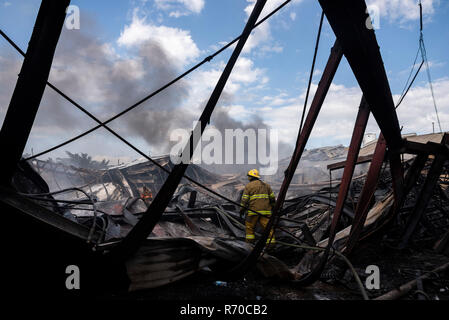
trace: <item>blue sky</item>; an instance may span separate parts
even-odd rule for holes
[[[81,30],[63,30],[50,79],[55,84],[103,119],[128,106],[174,75],[178,75],[241,33],[254,1],[238,0],[123,0],[117,1],[93,0],[74,0],[70,3],[79,7],[81,16]],[[318,2],[313,0],[294,0],[259,28],[251,37],[226,88],[224,97],[219,107],[232,119],[247,125],[260,118],[267,126],[279,130],[281,141],[290,145],[295,141],[321,12]],[[179,127],[184,127],[198,116],[230,54],[230,49],[193,73],[182,84],[183,93],[179,95],[173,90],[153,104],[147,105],[150,110],[167,105],[168,114],[159,115],[164,119],[171,114],[183,115],[161,129],[164,133],[157,140],[147,136],[133,126],[142,126],[146,122],[131,118],[112,124],[115,128],[144,150],[159,154],[167,151],[169,131]],[[419,12],[417,0],[369,0],[368,4],[378,8],[380,27],[376,32],[395,101],[404,87],[418,47],[419,31]],[[308,148],[339,144],[348,144],[361,96],[357,83],[345,59],[343,59],[310,141]],[[449,130],[449,68],[447,57],[449,50],[449,0],[424,0],[424,34],[440,119],[444,131]],[[74,110],[60,111],[71,107],[53,97],[46,91],[26,152],[38,152],[90,127],[95,124]],[[398,111],[399,120],[404,132],[429,133],[436,119],[424,68]],[[25,49],[29,40],[40,3],[36,0],[0,0],[0,28]],[[67,150],[92,153],[99,157],[132,159],[138,156],[101,131],[73,144]],[[0,40],[0,70],[2,85],[0,92],[0,120],[2,121],[15,83],[21,60],[5,42]],[[312,88],[313,94],[335,38],[331,29],[325,19]],[[268,0],[263,16],[281,3],[281,0]],[[79,126],[62,125],[59,117],[69,118],[71,123],[80,122]],[[371,118],[367,131],[378,133],[377,125]],[[133,91],[124,90],[116,80],[129,83]],[[150,122],[149,127],[156,125],[150,115],[142,113]],[[64,154],[62,149],[48,156],[56,157]],[[156,59],[156,53],[162,54],[165,62]],[[150,48],[145,46],[149,43],[155,44]]]

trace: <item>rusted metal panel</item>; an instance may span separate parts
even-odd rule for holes
[[[38,110],[47,82],[54,54],[60,35],[63,25],[66,13],[66,9],[70,3],[70,0],[63,0],[57,1],[47,0],[43,0],[41,4],[34,28],[20,73],[0,133],[0,145],[2,146],[3,162],[2,170],[0,172],[0,183],[4,185],[9,185],[18,163],[21,158]]]

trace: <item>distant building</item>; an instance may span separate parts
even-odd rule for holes
[[[364,136],[362,144],[362,148],[363,147],[370,143],[371,142],[376,141],[377,138],[375,133],[366,133]]]

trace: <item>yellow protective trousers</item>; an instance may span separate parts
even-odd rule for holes
[[[255,238],[255,229],[258,221],[265,230],[270,218],[270,216],[268,216],[252,215],[253,216],[248,215],[245,222],[246,228],[246,241],[249,242],[254,242]],[[275,242],[275,238],[273,234],[273,229],[271,229],[270,232],[269,236],[266,242],[268,244],[274,244]],[[270,241],[271,238],[271,243]]]

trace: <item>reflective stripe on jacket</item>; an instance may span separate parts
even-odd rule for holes
[[[266,183],[260,180],[253,180],[246,185],[242,196],[241,205],[251,210],[253,210],[263,215],[271,215],[271,209],[275,202],[275,196],[270,186]],[[248,216],[258,215],[251,211],[248,211]]]

